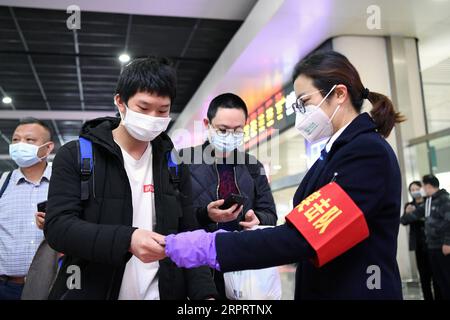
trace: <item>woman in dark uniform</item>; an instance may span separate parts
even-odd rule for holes
[[[370,91],[364,87],[357,71],[344,55],[330,51],[313,54],[296,64],[293,76],[294,89],[298,98],[293,106],[296,112],[296,127],[305,138],[311,142],[329,138],[320,158],[307,173],[294,195],[294,206],[301,204],[310,195],[333,181],[347,194],[358,208],[368,230],[368,236],[353,243],[325,264],[319,267],[310,261],[318,256],[306,234],[294,224],[289,222],[283,225],[269,229],[239,232],[222,232],[210,233],[200,230],[165,237],[166,253],[178,266],[190,268],[202,265],[208,265],[223,272],[262,268],[298,262],[302,262],[296,276],[296,299],[402,299],[401,282],[396,258],[401,199],[401,182],[399,165],[395,154],[386,139],[396,123],[403,121],[402,115],[395,111],[391,101],[384,95]],[[340,236],[333,238],[344,246],[364,227],[343,229]],[[360,112],[365,99],[369,100],[373,107],[369,114]]]

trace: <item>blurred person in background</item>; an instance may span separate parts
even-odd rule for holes
[[[439,188],[439,180],[432,174],[423,176],[422,180],[424,192],[427,197],[423,206],[420,206],[415,210],[407,214],[403,220],[408,223],[419,221],[425,217],[425,232],[433,278],[436,282],[443,299],[450,300],[450,194],[444,189]]]
[[[419,181],[412,181],[408,188],[409,193],[412,198],[412,201],[405,204],[404,213],[400,220],[403,225],[409,225],[409,247],[410,251],[415,251],[416,261],[424,300],[430,300],[439,299],[440,296],[436,281],[432,281],[432,272],[430,264],[428,251],[425,234],[425,217],[421,218],[421,219],[411,223],[407,223],[407,215],[413,212],[420,206],[424,206],[425,202],[425,194],[422,188],[422,183]],[[432,289],[432,283],[433,285],[434,295]]]

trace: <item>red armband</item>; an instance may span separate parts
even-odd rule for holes
[[[323,187],[306,198],[286,216],[286,220],[292,224],[304,237],[316,252],[316,256],[313,263],[317,266],[320,267],[348,250],[369,236],[369,230],[363,213],[348,195],[337,183],[333,182]]]

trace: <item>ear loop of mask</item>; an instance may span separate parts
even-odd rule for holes
[[[38,147],[37,151],[36,156],[38,156],[39,150],[43,147],[50,143],[52,141],[49,141],[47,142],[42,145]],[[49,156],[49,154],[43,157],[38,157],[40,161],[41,161]]]
[[[204,131],[204,135],[205,139],[209,139],[207,140],[211,142],[212,140],[212,128],[211,124],[208,124],[208,126],[206,130]]]
[[[321,105],[326,99],[334,90],[337,86],[336,84],[335,84],[326,95],[319,104],[318,107],[322,106]],[[329,123],[330,123],[338,111],[340,109],[341,105],[338,105],[336,109],[333,113],[330,119],[329,118]]]
[[[342,105],[338,105],[336,109],[329,120],[329,122],[331,122],[336,114],[339,110],[341,106]]]
[[[115,99],[113,99],[113,102],[114,104],[118,109],[119,114],[122,121],[124,121],[124,116],[120,110],[118,105]],[[127,106],[124,102],[126,109],[127,107]]]
[[[321,105],[326,99],[333,91],[336,87],[338,85],[334,85],[331,89],[321,101],[318,106],[319,108]]]

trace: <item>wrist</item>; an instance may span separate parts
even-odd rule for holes
[[[136,240],[135,240],[137,235],[136,234],[136,230],[137,232],[138,228],[134,228],[134,230],[132,231],[130,240],[129,249],[128,251],[131,253],[133,253],[133,250],[134,244]]]
[[[208,225],[216,223],[210,216],[209,208],[207,207],[203,207],[199,209],[197,216],[199,223],[204,227],[208,226]]]

